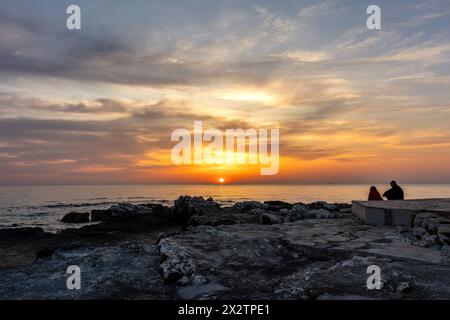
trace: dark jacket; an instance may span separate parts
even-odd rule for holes
[[[395,186],[394,186],[383,194],[383,196],[387,198],[389,200],[404,200],[404,193],[401,187],[397,185]]]

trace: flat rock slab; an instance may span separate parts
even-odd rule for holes
[[[183,300],[190,300],[198,298],[207,295],[215,294],[216,293],[225,291],[229,291],[230,289],[223,286],[219,284],[209,283],[210,284],[201,285],[197,285],[181,287],[176,293],[177,297],[178,297]]]
[[[168,293],[170,289],[164,285],[158,271],[160,257],[156,245],[137,242],[129,242],[116,246],[92,247],[77,247],[58,250],[51,256],[47,258],[39,259],[32,264],[21,267],[0,270],[0,299],[6,299],[137,299],[167,299],[173,295]],[[72,265],[79,266],[81,271],[81,290],[68,290],[66,283],[70,274],[66,274],[67,268]]]
[[[182,239],[194,247],[200,236],[210,240],[208,235],[213,234],[218,237],[222,235],[235,236],[243,241],[250,241],[259,242],[263,244],[272,241],[283,241],[290,244],[324,250],[358,252],[364,254],[374,253],[388,257],[414,260],[425,263],[442,264],[450,264],[450,258],[441,256],[441,251],[425,248],[412,246],[406,238],[395,228],[383,226],[369,226],[350,219],[336,220],[319,220],[314,219],[266,226],[246,224],[227,226],[220,226],[216,228],[210,228],[203,226],[195,228],[189,233],[181,233],[170,238],[173,239]]]
[[[450,270],[449,259],[441,256],[438,250],[415,247],[407,243],[401,235],[391,228],[366,226],[350,220],[333,221],[317,220],[308,220],[288,224],[264,226],[247,224],[212,227],[203,226],[197,227],[192,230],[165,238],[166,242],[172,245],[191,257],[197,266],[198,275],[215,285],[220,285],[231,290],[201,293],[195,298],[245,299],[315,299],[319,298],[343,299],[355,297],[378,299],[418,298],[422,299],[435,298],[450,298]],[[366,285],[367,277],[367,267],[374,264],[380,266],[382,273],[383,288],[379,290],[368,290]],[[399,292],[397,288],[401,288],[404,283],[411,283],[411,290],[406,293]]]
[[[123,240],[94,245],[79,243],[68,244],[56,249],[47,255],[27,264],[0,269],[0,298],[5,299],[450,299],[450,258],[441,256],[439,250],[412,246],[398,229],[390,227],[365,225],[356,220],[346,219],[320,220],[314,219],[274,225],[244,224],[213,226],[200,226],[159,237],[159,245],[155,244],[156,237],[144,235],[131,241]],[[192,266],[192,272],[183,277],[181,282],[165,283],[160,273],[162,263],[162,243],[167,254],[186,258],[178,261],[176,266],[183,270],[183,264],[189,262]],[[367,268],[372,264],[381,268],[382,289],[378,290],[367,290]],[[69,276],[66,272],[69,265],[78,265],[81,269],[81,290],[67,290],[66,281]]]

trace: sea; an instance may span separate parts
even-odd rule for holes
[[[353,200],[366,200],[370,185],[346,184],[306,185],[301,185],[66,185],[0,186],[0,228],[23,227],[41,227],[48,232],[55,232],[73,226],[62,223],[61,218],[70,211],[84,212],[94,209],[105,209],[116,203],[125,202],[134,204],[153,203],[171,206],[174,200],[181,195],[202,196],[206,198],[211,197],[224,206],[230,206],[239,201],[254,200],[260,201],[279,200],[295,203],[300,202],[307,203],[317,201],[326,201],[332,203],[349,203]],[[433,198],[450,198],[450,184],[415,184],[411,185],[402,185],[407,199]],[[388,189],[388,185],[377,186],[381,193]]]

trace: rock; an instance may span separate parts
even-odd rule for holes
[[[209,226],[224,225],[231,225],[237,223],[237,220],[232,217],[222,216],[214,216],[204,215],[202,216],[193,216],[188,220],[187,225],[190,226],[196,226],[205,225]]]
[[[291,211],[286,215],[285,222],[287,222],[288,223],[297,221],[302,219],[303,217],[301,213],[295,211]]]
[[[449,243],[450,245],[450,238],[447,236],[443,234],[438,233],[440,234],[438,234],[439,243],[443,245],[444,246],[448,245]]]
[[[256,201],[245,201],[243,202],[238,202],[236,203],[230,208],[232,211],[241,212],[249,211],[253,209],[258,209],[267,210],[269,206],[266,204]]]
[[[109,209],[112,218],[127,218],[137,216],[148,215],[153,213],[153,210],[151,206],[147,205],[135,205],[128,203],[119,203],[121,204],[114,205]]]
[[[48,258],[52,256],[55,250],[51,247],[46,247],[42,249],[37,251],[36,256],[36,260]]]
[[[305,213],[305,217],[306,216],[309,218],[326,219],[330,218],[330,213],[328,210],[322,209],[318,209],[320,210],[310,210]]]
[[[111,212],[115,213],[124,212],[134,212],[135,210],[135,206],[129,203],[120,203],[110,207]]]
[[[450,221],[448,218],[437,216],[439,215],[429,212],[423,212],[416,215],[414,222],[414,226],[412,231],[412,235],[419,241],[417,243],[413,243],[413,245],[426,247],[441,246],[445,245],[449,243],[450,233]]]
[[[330,217],[330,213],[329,211],[324,209],[321,209],[317,211],[316,217],[319,219],[328,219]]]
[[[166,232],[161,232],[157,234],[156,239],[156,244],[157,244],[163,240],[161,239],[163,239],[169,236],[170,235]]]
[[[343,217],[343,215],[338,212],[334,211],[336,212],[330,212],[328,218],[329,219],[338,219]]]
[[[439,225],[439,221],[436,219],[428,219],[428,223],[426,224],[425,229],[432,234],[433,234],[437,233]]]
[[[438,219],[439,217],[435,214],[428,212],[423,212],[417,214],[414,220],[414,225],[420,227],[424,227],[428,224],[428,220],[434,218]]]
[[[349,210],[351,212],[352,205],[349,203],[333,203],[332,205],[336,207],[338,211],[343,210],[343,213],[349,213],[344,211]]]
[[[417,226],[415,227],[414,227],[412,232],[413,236],[414,236],[418,239],[422,239],[422,236],[423,238],[426,234],[427,232],[423,227],[419,227]]]
[[[98,221],[102,221],[108,219],[112,217],[112,214],[110,210],[92,210],[91,213],[91,221],[95,222]]]
[[[440,225],[450,225],[450,219],[448,218],[443,217],[439,217],[438,220]]]
[[[414,291],[400,285],[399,293],[408,294],[408,298],[428,298],[431,290],[434,297],[446,297],[450,295],[450,278],[444,274],[450,269],[450,265],[442,265],[436,260],[432,263],[427,252],[433,249],[413,247],[407,248],[400,242],[399,235],[393,228],[365,226],[354,220],[338,220],[334,221],[314,219],[291,224],[277,224],[267,227],[250,224],[238,224],[231,226],[205,227],[197,227],[189,233],[184,232],[168,239],[177,243],[178,249],[191,257],[209,284],[224,284],[230,291],[200,294],[202,285],[195,286],[191,283],[176,293],[178,298],[190,297],[220,299],[244,297],[248,299],[314,299],[325,294],[340,296],[365,296],[375,299],[391,299],[401,281],[414,282]],[[382,277],[388,281],[381,290],[366,291],[367,267],[374,264],[382,266]],[[183,297],[180,292],[193,292],[197,292]]]
[[[70,212],[63,217],[61,221],[65,223],[87,223],[90,221],[88,212]]]
[[[307,212],[308,211],[308,207],[306,205],[302,204],[295,204],[290,211],[291,212],[293,212],[303,214]]]
[[[206,298],[216,293],[220,292],[229,291],[230,289],[222,285],[218,284],[207,284],[205,285],[182,287],[178,289],[176,293],[179,298],[183,300],[189,300],[202,298]]]
[[[11,239],[14,241],[18,239],[31,239],[45,237],[48,235],[41,227],[24,227],[22,228],[14,228],[0,229],[0,239],[4,240],[7,239]]]
[[[254,208],[256,209],[252,209],[248,212],[255,215],[259,215],[258,216],[264,213],[265,211],[265,210],[258,208]]]
[[[294,206],[293,205],[289,203],[282,201],[265,201],[264,204],[266,204],[268,206],[268,210],[275,211],[279,211],[285,209],[289,210],[290,209]]]
[[[444,224],[443,225],[439,225],[438,230],[438,234],[442,235],[446,237],[450,237],[450,225]]]
[[[445,246],[444,244],[441,250],[441,256],[446,257],[448,256],[449,252],[449,247],[446,243]]]
[[[182,251],[173,244],[166,239],[162,239],[159,243],[159,249],[161,256],[160,273],[165,283],[172,283],[180,281],[184,284],[189,282],[189,279],[193,278],[194,274],[197,270],[197,266],[191,257],[186,253]]]
[[[401,226],[396,226],[395,229],[396,232],[400,234],[404,234],[409,232],[409,229],[407,227]]]
[[[424,240],[420,240],[418,241],[410,243],[414,246],[425,248],[429,246],[427,244]]]
[[[285,222],[294,222],[303,219],[313,217],[310,215],[308,215],[308,207],[303,204],[296,204],[288,211],[281,211],[281,213],[286,214]]]
[[[215,212],[220,209],[220,205],[211,199],[206,200],[202,197],[181,196],[175,200],[174,205],[171,209],[171,216],[175,221],[179,221],[183,223],[187,223],[192,216],[197,215],[203,215],[208,213]]]
[[[396,289],[396,294],[397,298],[399,298],[403,297],[406,293],[410,292],[411,288],[410,284],[407,282],[400,282]]]
[[[430,236],[425,236],[424,239],[423,239],[428,247],[432,247],[439,244],[438,239],[439,238],[435,235],[428,235]]]
[[[315,202],[308,204],[308,208],[312,209],[316,209],[318,210],[323,209],[329,211],[337,211],[338,209],[338,207],[334,205],[328,203],[324,201],[318,201],[316,202]]]
[[[325,209],[315,209],[311,210],[309,207],[302,204],[295,204],[292,208],[287,214],[285,221],[288,222],[292,222],[297,221],[301,219],[331,219],[340,218],[341,214],[336,211],[331,212]]]
[[[260,223],[266,225],[276,224],[280,223],[280,219],[276,216],[272,214],[266,213],[262,213],[260,217]]]
[[[448,299],[450,295],[450,266],[448,258],[434,248],[418,247],[405,244],[401,235],[394,227],[365,225],[356,220],[346,219],[335,220],[315,219],[304,220],[300,210],[291,210],[285,215],[275,212],[263,211],[259,216],[249,211],[237,213],[225,208],[218,211],[219,215],[195,215],[191,218],[206,219],[204,223],[226,219],[238,221],[233,225],[203,226],[183,228],[169,221],[167,212],[154,210],[151,215],[125,221],[110,219],[104,222],[69,231],[41,236],[42,230],[0,231],[0,298],[5,299],[217,299],[225,300],[242,299],[262,300],[279,299],[355,298],[392,299],[397,294],[412,299]],[[81,290],[67,290],[65,269],[72,264],[79,265],[86,279]],[[387,284],[380,290],[366,290],[367,268],[370,264],[382,266],[382,278]],[[272,219],[287,218],[289,214],[298,214],[303,219],[293,223],[264,226],[258,223],[261,216]],[[17,261],[2,268],[3,261],[14,255],[21,256],[28,255],[26,261]],[[138,235],[131,227],[135,224],[153,226]],[[325,208],[306,211],[316,214]],[[337,211],[329,211],[329,217],[337,215]],[[108,229],[111,224],[117,229]],[[434,236],[426,232],[427,237]]]
[[[46,250],[39,252],[40,260],[20,268],[1,269],[0,282],[0,299],[15,300],[92,300],[106,300],[115,299],[120,300],[153,298],[166,299],[173,297],[172,291],[169,286],[165,286],[158,271],[160,256],[156,245],[133,241],[127,245],[108,242],[106,235],[102,240],[104,244],[92,246],[86,243],[76,246],[71,243],[64,244],[59,241]],[[76,265],[81,268],[82,276],[82,290],[67,290],[65,272],[69,265]]]
[[[317,297],[317,300],[323,300],[342,301],[365,301],[374,300],[373,298],[369,296],[357,295],[336,295],[324,294]]]

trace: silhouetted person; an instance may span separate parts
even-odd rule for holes
[[[375,186],[371,186],[368,198],[369,201],[383,201],[383,199],[381,195]]]
[[[402,189],[396,182],[397,181],[391,181],[390,186],[391,184],[391,188],[382,195],[385,197],[389,200],[404,200],[404,193]]]

